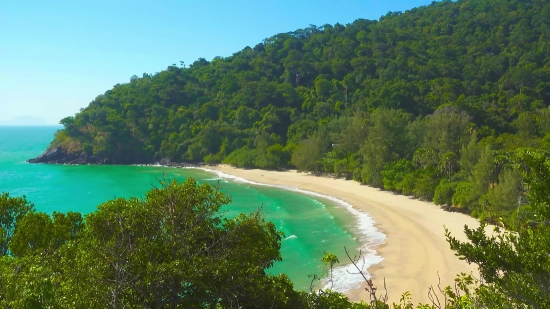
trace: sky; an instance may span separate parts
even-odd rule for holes
[[[73,115],[99,95],[112,88],[115,84],[128,82],[131,76],[162,71],[170,64],[191,63],[200,57],[210,60],[216,56],[227,57],[247,46],[253,47],[264,39],[279,33],[288,32],[307,27],[311,24],[318,26],[337,23],[348,24],[359,18],[376,19],[390,11],[403,11],[433,2],[426,0],[194,0],[118,0],[14,1],[1,1],[0,17],[0,121],[23,116],[41,117],[50,124],[56,124],[64,117]]]

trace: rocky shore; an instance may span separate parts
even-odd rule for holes
[[[56,147],[47,150],[38,157],[27,160],[28,163],[58,164],[76,165],[93,164],[104,165],[113,164],[128,165],[135,164],[142,165],[174,167],[178,168],[191,167],[196,167],[207,166],[203,163],[174,162],[165,158],[156,162],[139,162],[119,161],[115,161],[108,158],[100,158],[82,153],[70,154],[60,147]]]
[[[70,154],[60,147],[56,147],[47,150],[38,157],[27,160],[27,162],[32,163],[60,164],[108,164],[107,160],[99,160],[93,156],[89,156],[83,153],[79,154]]]

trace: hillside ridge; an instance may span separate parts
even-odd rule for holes
[[[524,147],[547,147],[550,140],[550,5],[547,1],[463,0],[437,2],[405,12],[391,12],[376,21],[361,19],[347,25],[310,26],[293,32],[277,34],[252,47],[247,47],[229,57],[216,57],[211,61],[201,58],[189,65],[171,66],[159,73],[132,77],[128,83],[117,85],[96,98],[82,111],[61,121],[65,128],[59,131],[45,153],[29,162],[44,163],[146,164],[155,162],[226,163],[238,167],[272,169],[290,168],[318,173],[333,173],[338,177],[352,178],[363,183],[428,200],[474,214],[486,213],[493,205],[508,216],[513,205],[496,197],[505,185],[512,197],[523,192],[512,188],[520,177],[515,167],[515,150]]]

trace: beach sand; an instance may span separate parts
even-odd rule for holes
[[[385,243],[373,249],[383,258],[382,262],[368,269],[379,295],[384,294],[383,283],[385,277],[389,302],[398,302],[403,292],[410,291],[413,303],[429,303],[428,290],[431,285],[437,290],[438,274],[441,279],[441,286],[454,285],[455,276],[461,272],[470,273],[479,278],[476,266],[458,259],[450,249],[444,235],[444,224],[453,235],[460,240],[466,240],[464,233],[464,224],[474,228],[479,226],[477,219],[458,213],[447,212],[432,203],[421,201],[362,185],[354,181],[315,176],[294,171],[274,171],[239,169],[224,165],[209,168],[255,182],[276,185],[284,185],[335,197],[351,204],[358,209],[372,215],[377,228],[386,235]],[[363,288],[346,293],[352,301],[369,300],[369,295]],[[340,260],[345,260],[343,255]]]

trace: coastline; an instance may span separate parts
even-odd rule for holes
[[[383,242],[373,245],[376,255],[382,256],[382,261],[367,268],[379,296],[385,295],[384,278],[386,282],[389,303],[398,302],[403,292],[410,291],[413,303],[431,303],[428,297],[429,286],[437,287],[440,277],[442,286],[453,285],[456,275],[462,272],[477,275],[476,267],[458,259],[450,249],[444,235],[444,226],[459,240],[465,241],[464,226],[478,227],[479,223],[476,219],[464,214],[448,212],[432,203],[421,201],[362,185],[354,181],[315,176],[294,171],[270,171],[255,169],[240,169],[225,165],[198,167],[193,168],[220,172],[261,184],[295,188],[334,198],[351,204],[353,208],[369,215],[374,221],[374,227],[386,236]],[[366,282],[361,288],[344,293],[353,301],[369,301],[369,294],[365,291]],[[340,256],[340,260],[344,261],[348,257]]]
[[[467,240],[464,234],[464,224],[474,229],[480,225],[476,219],[464,214],[445,211],[431,202],[426,202],[363,185],[355,181],[312,175],[308,173],[299,173],[294,170],[282,171],[272,171],[256,169],[240,169],[225,165],[215,165],[162,162],[150,164],[133,164],[137,166],[164,167],[197,169],[216,174],[218,172],[263,185],[274,186],[291,190],[295,189],[317,194],[322,198],[331,197],[351,205],[353,209],[365,213],[374,220],[374,227],[385,235],[384,243],[373,246],[374,253],[383,259],[380,263],[371,265],[367,270],[376,288],[378,297],[385,295],[384,279],[387,287],[388,303],[398,303],[402,293],[407,291],[411,293],[411,300],[414,304],[421,303],[431,304],[428,294],[429,286],[437,288],[440,279],[441,288],[449,285],[453,286],[456,275],[463,272],[478,277],[477,267],[457,258],[451,250],[444,236],[444,225],[448,228],[452,235],[463,242]],[[369,301],[369,294],[365,290],[366,282],[361,287],[344,293],[354,302]],[[347,257],[342,253],[337,255],[342,261],[346,261]],[[488,226],[485,231],[492,232],[492,227]]]
[[[360,261],[356,264],[365,270],[364,275],[370,278],[370,274],[366,272],[367,267],[376,266],[383,258],[379,256],[373,248],[384,245],[385,235],[378,230],[375,226],[373,218],[367,213],[357,209],[350,204],[338,198],[331,196],[290,186],[264,183],[257,182],[233,175],[225,173],[216,169],[212,169],[208,167],[201,166],[199,167],[180,167],[190,169],[198,169],[205,172],[215,174],[219,179],[257,186],[265,186],[293,192],[308,196],[329,203],[331,207],[342,208],[355,220],[353,233],[359,243],[359,247],[348,248],[350,256],[354,257],[361,252]],[[340,247],[337,251],[331,253],[337,253],[342,261],[333,267],[333,277],[334,281],[330,283],[324,280],[314,285],[314,290],[320,289],[331,288],[346,295],[358,289],[362,289],[364,281],[363,277],[357,272],[357,268],[350,262],[343,252],[344,247]]]

